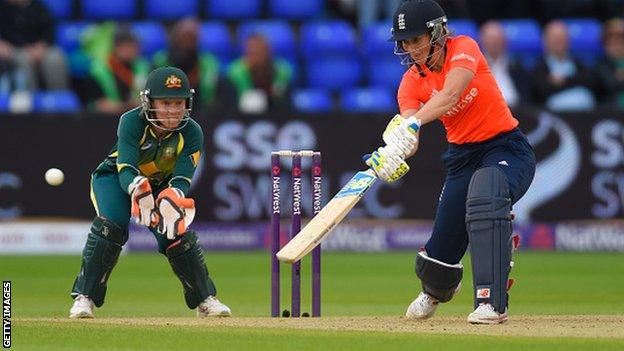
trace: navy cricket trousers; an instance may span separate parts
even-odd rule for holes
[[[535,171],[535,155],[524,134],[517,128],[509,132],[503,133],[485,142],[466,144],[450,144],[443,158],[447,170],[447,174],[437,210],[432,235],[425,247],[428,256],[450,264],[455,264],[459,262],[465,253],[469,241],[465,223],[467,193],[471,178],[475,171],[481,168],[491,166],[497,167],[504,172],[507,178],[512,199],[512,203],[516,203],[527,191],[533,179]]]

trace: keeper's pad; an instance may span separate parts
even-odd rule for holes
[[[82,255],[82,261],[80,273],[75,280],[72,290],[71,296],[74,297],[80,294],[87,296],[93,300],[94,304],[98,307],[103,305],[107,287],[107,281],[113,269],[117,262],[123,246],[128,238],[128,231],[123,229],[115,223],[103,217],[98,216],[93,221]]]
[[[505,174],[496,167],[485,167],[476,171],[473,176],[469,185],[466,206],[466,226],[469,236],[473,272],[474,300],[475,309],[481,303],[490,303],[498,313],[504,313],[508,305],[507,286],[510,269],[512,252],[511,203],[509,187]]]
[[[460,263],[456,264],[448,264],[427,256],[426,251],[420,251],[417,256],[416,263],[416,273],[421,281],[423,291],[441,302],[447,302],[451,300],[455,293],[461,281],[463,274],[463,267]]]
[[[196,233],[192,231],[188,231],[166,249],[166,255],[173,270],[176,275],[181,281],[184,291],[185,300],[189,308],[194,309],[204,300],[209,296],[216,296],[216,289],[214,283],[210,278],[205,263],[201,247],[197,244],[197,237]]]

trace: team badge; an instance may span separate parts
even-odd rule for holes
[[[405,14],[404,13],[400,13],[398,16],[398,18],[397,23],[400,30],[405,30],[406,28]]]
[[[169,160],[174,158],[175,156],[175,152],[174,148],[170,147],[166,147],[163,152],[162,157],[163,160]]]
[[[166,79],[165,84],[165,86],[168,88],[181,88],[182,86],[182,80],[176,76],[175,75],[171,75]]]

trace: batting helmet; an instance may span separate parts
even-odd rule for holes
[[[189,80],[187,76],[180,68],[165,66],[153,70],[148,76],[145,85],[145,89],[140,92],[140,99],[144,115],[148,121],[158,128],[168,130],[177,130],[183,128],[188,122],[192,108],[192,103],[194,91],[190,86]],[[163,127],[159,119],[154,116],[155,109],[151,105],[153,99],[186,99],[185,114],[177,128],[171,129]]]
[[[446,23],[447,19],[444,11],[436,1],[432,0],[406,0],[399,5],[393,17],[393,22],[392,35],[389,41],[401,41],[414,38],[425,33],[432,33],[437,24]]]

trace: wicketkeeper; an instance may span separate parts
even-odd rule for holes
[[[162,67],[150,72],[144,89],[140,94],[141,106],[124,113],[119,120],[116,143],[108,156],[91,175],[91,198],[97,215],[93,221],[82,255],[82,265],[71,292],[74,302],[70,310],[70,318],[93,318],[93,306],[101,307],[104,302],[108,280],[117,261],[123,246],[128,241],[128,225],[131,217],[139,224],[148,226],[158,242],[159,252],[166,256],[175,274],[181,281],[187,306],[196,310],[199,317],[212,316],[231,316],[231,310],[216,298],[216,288],[208,273],[196,233],[188,229],[194,218],[195,208],[193,199],[186,197],[203,148],[203,133],[201,128],[190,116],[194,92],[185,73],[175,67]]]
[[[395,52],[409,68],[402,79],[398,93],[398,102],[401,113],[393,118],[383,134],[385,144],[366,159],[366,163],[385,181],[394,182],[410,170],[405,160],[417,151],[420,129],[423,125],[439,119],[445,126],[449,147],[443,158],[448,171],[438,205],[432,236],[416,258],[416,273],[422,284],[422,291],[407,309],[406,316],[412,319],[425,319],[433,315],[439,303],[450,301],[459,288],[463,272],[460,261],[470,243],[473,273],[474,310],[468,317],[469,323],[494,324],[505,322],[508,317],[508,301],[509,275],[512,263],[511,258],[516,238],[512,237],[512,205],[523,196],[531,184],[535,170],[534,152],[505,102],[484,56],[473,39],[466,36],[450,36],[445,11],[433,0],[407,0],[400,4],[394,15],[391,41],[395,41]]]

